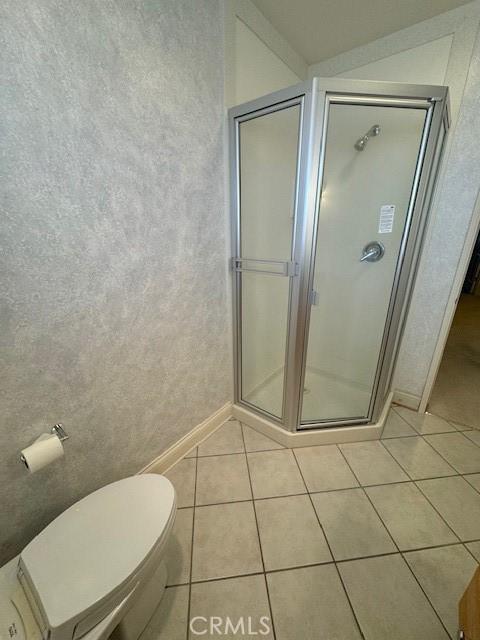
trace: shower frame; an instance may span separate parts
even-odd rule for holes
[[[426,224],[450,121],[448,87],[332,78],[315,78],[229,109],[230,204],[231,208],[232,256],[230,263],[232,278],[234,369],[234,405],[251,413],[254,422],[256,416],[290,432],[371,424],[377,421],[390,395],[390,384],[418,265]],[[302,390],[304,386],[310,315],[312,300],[316,239],[325,155],[329,108],[332,103],[413,108],[424,108],[427,113],[417,160],[405,227],[393,284],[368,416],[364,419],[318,421],[301,424]],[[242,122],[297,104],[300,108],[299,143],[298,147],[291,263],[285,267],[290,278],[282,419],[242,399],[242,341],[241,288],[242,265],[241,248],[239,126]]]

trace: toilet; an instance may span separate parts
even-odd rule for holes
[[[110,637],[114,640],[137,640],[160,602],[167,580],[165,557],[167,543],[173,528],[176,511],[175,489],[167,478],[154,474],[141,474],[112,483],[85,497],[62,513],[26,546],[20,554],[0,569],[0,640],[103,640]]]

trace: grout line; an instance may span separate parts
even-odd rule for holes
[[[359,484],[359,487],[363,492],[374,511],[387,532],[392,542],[399,553],[401,552],[394,538],[377,509],[375,505],[368,494],[365,488],[360,482],[359,478],[353,469],[341,448],[337,444],[337,449],[338,449],[346,464],[355,478]],[[384,485],[368,485],[371,486],[386,486]]]
[[[273,617],[273,613],[267,579],[266,575],[264,558],[262,545],[254,497],[248,456],[246,450],[246,446],[244,434],[243,424],[240,423],[242,438],[245,450],[245,457],[250,488],[252,498],[252,502],[257,534],[258,543],[260,551],[265,586],[267,595],[267,599],[270,612],[270,617],[272,629],[273,640],[276,638],[275,625]]]
[[[441,513],[425,493],[419,485],[420,482],[423,482],[423,480],[414,481],[414,484],[439,516],[445,522],[449,528],[454,534],[461,542],[460,537],[454,530],[446,520]],[[459,474],[458,476],[449,476],[444,479],[454,477],[463,477]],[[445,478],[435,478],[440,480]]]
[[[435,511],[448,528],[459,541],[461,540],[457,534],[445,519],[436,507],[435,507],[417,484],[425,479],[420,479],[416,481],[412,479],[412,481],[415,486],[421,493],[425,498],[430,505]],[[384,448],[392,458],[407,475],[409,475],[403,466],[396,460],[391,452],[385,447]],[[443,476],[434,478],[426,479],[424,480],[436,480],[451,477],[456,477],[455,475],[453,476]]]
[[[423,478],[413,478],[412,474],[408,472],[406,468],[402,464],[387,447],[384,442],[380,441],[385,450],[387,451],[394,460],[402,469],[412,481],[418,480],[422,480],[437,479],[444,477],[452,477],[450,476],[460,475],[460,472],[455,469],[426,439],[422,436],[419,436],[426,445],[432,449],[433,453],[437,454],[448,466],[454,473],[444,476],[435,476]]]
[[[365,640],[365,636],[361,627],[354,608],[340,572],[337,565],[331,546],[316,509],[310,492],[308,494],[311,505],[320,528],[322,532],[335,567],[336,572],[341,584],[352,613],[354,620],[361,637]],[[301,467],[295,454],[295,450],[292,450],[294,459],[295,459],[299,472],[305,485],[308,489]]]
[[[193,558],[194,544],[195,523],[196,517],[195,519],[196,508],[195,504],[196,502],[197,480],[198,461],[198,457],[195,457],[195,471],[194,494],[194,500],[192,518],[192,528],[191,541],[190,560],[189,579],[188,590],[189,588],[188,597],[187,619],[186,640],[188,640],[190,627],[191,604],[192,584]]]
[[[410,566],[403,556],[398,545],[389,530],[384,521],[364,487],[362,486],[363,491],[386,530],[389,535],[408,569],[424,595],[438,619],[441,625],[446,632],[448,637],[450,637],[450,635],[438,613],[423,588]],[[340,447],[338,447],[346,462],[354,476],[359,480]],[[401,465],[398,466],[403,469]]]
[[[461,475],[461,473],[452,463],[448,461],[445,457],[434,445],[429,442],[424,438],[424,441],[431,446],[438,455],[454,469],[456,470],[458,475]],[[444,434],[425,434],[428,435],[446,435]],[[454,433],[452,432],[446,432],[449,433]]]
[[[472,488],[480,494],[480,487],[477,488],[475,485],[471,484],[467,477],[470,475],[479,475],[478,471],[470,474],[459,474]]]
[[[272,449],[266,449],[250,451],[245,450],[243,451],[237,451],[225,453],[209,454],[199,455],[198,458],[202,458],[219,457],[233,455],[242,455],[243,453],[247,453],[251,454],[256,453],[263,453],[276,451],[287,450],[289,449],[287,447],[283,447],[283,449],[278,448]]]
[[[211,577],[203,579],[194,580],[190,585],[198,585],[213,582],[218,582],[240,578],[255,576],[262,576],[266,574],[262,571],[253,571],[249,573],[235,574],[223,576]]]
[[[470,543],[468,542],[464,542],[462,543],[467,552],[468,552],[478,565],[479,564],[480,564],[479,560],[477,559],[473,553],[466,545]]]
[[[169,585],[165,588],[202,584],[212,582],[216,582],[254,576],[259,576],[285,572],[300,569],[304,569],[312,567],[339,564],[344,564],[349,562],[394,556],[402,556],[412,554],[418,552],[457,546],[464,546],[473,542],[480,542],[480,540],[471,540],[469,541],[448,543],[444,544],[404,550],[388,552],[363,556],[354,556],[350,558],[338,559],[334,560],[332,554],[332,560],[302,565],[295,565],[274,569],[265,570],[265,572],[259,571],[249,573],[235,574],[224,576],[196,580],[191,583],[181,583]],[[480,564],[478,560],[475,561]]]
[[[424,594],[424,595],[437,617],[441,625],[444,629],[447,635],[451,640],[455,640],[451,635],[448,629],[444,623],[438,612],[436,608],[431,601],[428,595],[414,572],[412,568],[402,553],[401,555],[403,560],[405,564],[408,568],[414,579],[417,583],[419,587]]]

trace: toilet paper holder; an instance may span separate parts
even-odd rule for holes
[[[57,436],[61,442],[62,442],[69,439],[69,436],[64,429],[62,424],[61,423],[57,423],[52,427],[51,432],[53,434],[57,435]]]
[[[71,437],[67,434],[62,424],[60,423],[56,423],[51,429],[50,433],[56,435],[62,443],[63,442],[67,440]],[[20,461],[24,464],[26,465],[26,461],[24,456],[22,454],[20,457]]]

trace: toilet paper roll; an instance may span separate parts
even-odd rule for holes
[[[64,455],[64,451],[62,443],[56,434],[42,434],[33,444],[21,451],[22,460],[30,473],[34,473]]]

